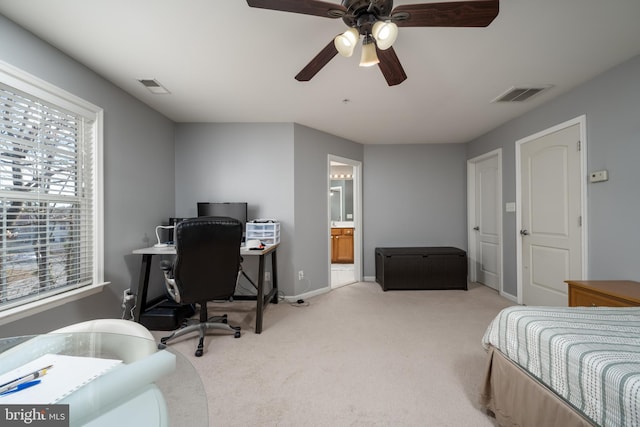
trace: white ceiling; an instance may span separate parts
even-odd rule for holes
[[[293,78],[333,37],[346,29],[342,20],[252,8],[241,0],[0,0],[0,12],[176,122],[295,122],[364,144],[425,143],[465,143],[565,92],[604,71],[640,53],[640,0],[502,0],[499,15],[488,28],[401,28],[394,48],[409,79],[395,87],[388,87],[378,67],[358,68],[359,50],[350,59],[337,56],[309,82],[301,83]],[[515,85],[554,85],[551,89],[523,103],[490,103],[493,99]],[[170,91],[169,95],[152,95],[138,82],[140,78],[155,78]],[[395,0],[395,6],[422,2]]]

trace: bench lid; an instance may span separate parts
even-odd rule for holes
[[[449,255],[466,256],[466,252],[461,249],[453,247],[388,247],[386,248],[376,248],[375,252],[384,256],[403,255],[418,255],[422,256],[429,255]]]

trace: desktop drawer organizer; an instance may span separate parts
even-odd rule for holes
[[[246,223],[246,241],[253,240],[259,240],[266,246],[271,246],[280,242],[280,222],[253,222],[256,220]]]

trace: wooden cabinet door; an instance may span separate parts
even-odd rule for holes
[[[333,236],[334,252],[333,250],[335,260],[332,260],[332,262],[339,263],[354,263],[354,250],[353,229],[349,228],[339,229],[341,231],[339,235]]]
[[[331,231],[331,239],[330,243],[331,251],[331,263],[336,263],[337,261],[337,255],[338,251],[337,244],[339,240],[338,238],[342,233],[341,229],[337,228],[332,228]]]

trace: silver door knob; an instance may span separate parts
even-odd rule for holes
[[[480,230],[479,226],[475,226],[474,228],[473,226],[473,230],[478,231]]]
[[[528,230],[524,229],[522,230],[520,230],[520,234],[523,236],[529,235],[529,234]]]

